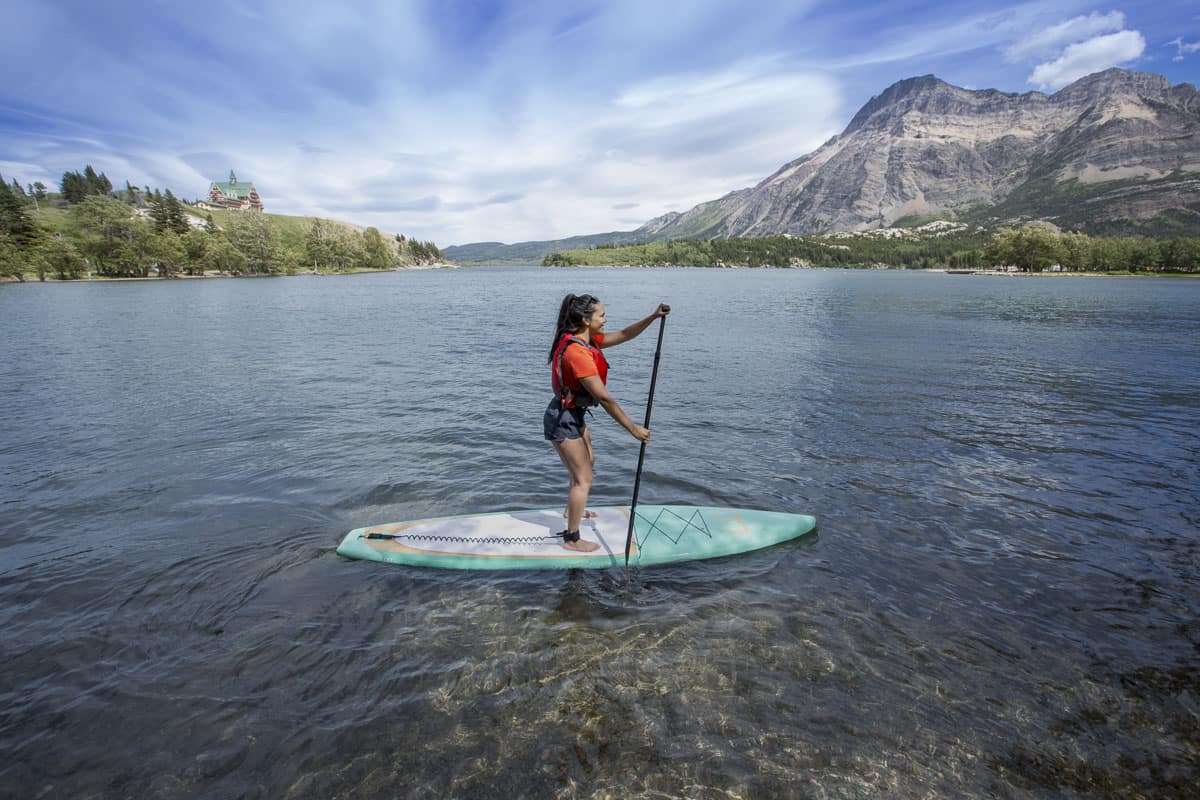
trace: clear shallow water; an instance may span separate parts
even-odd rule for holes
[[[1200,499],[1200,281],[1000,278],[841,271],[557,270],[513,268],[319,278],[0,287],[0,797],[864,797],[1189,796],[1200,777]],[[539,428],[547,396],[545,354],[558,301],[567,290],[598,293],[615,328],[671,301],[643,501],[756,507],[817,514],[818,536],[732,559],[632,571],[480,574],[422,571],[340,559],[333,551],[345,531],[367,523],[562,503],[566,476]],[[607,418],[596,420],[597,504],[628,502],[637,444]],[[641,416],[654,351],[654,331],[614,351],[610,388],[634,418]]]

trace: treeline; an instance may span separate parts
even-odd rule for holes
[[[1168,239],[1154,239],[1146,237],[1091,237],[1083,233],[1061,232],[1044,225],[1027,225],[1020,228],[1001,228],[993,233],[984,251],[984,263],[990,266],[1013,266],[1025,272],[1041,272],[1049,270],[1111,272],[1165,272],[1186,273],[1200,271],[1200,237],[1180,237]]]
[[[954,231],[937,235],[925,234],[918,238],[891,238],[875,235],[740,238],[713,240],[684,240],[615,247],[609,246],[555,253],[542,260],[544,266],[661,265],[717,267],[723,266],[942,269],[1012,268],[1033,272],[1057,269],[1073,271],[1200,272],[1200,238],[1193,237],[1159,240],[1142,237],[1092,237],[1078,233],[1060,233],[1050,226],[1032,224],[1018,228],[1002,228],[991,233],[979,229]]]
[[[444,259],[436,245],[398,235],[389,239],[372,227],[360,231],[349,226],[321,219],[306,221],[248,211],[225,212],[219,226],[210,212],[202,220],[171,192],[136,188],[127,183],[125,189],[114,191],[108,178],[88,165],[83,172],[64,172],[60,195],[51,195],[40,182],[23,189],[15,179],[10,184],[0,175],[0,276],[25,280],[29,274],[66,280],[87,277],[168,277],[205,274],[246,275],[294,274],[307,271],[336,272],[364,269],[390,269],[400,265],[437,263]],[[49,212],[47,206],[55,210],[54,225],[38,221]],[[303,234],[295,232],[296,223],[308,226]]]

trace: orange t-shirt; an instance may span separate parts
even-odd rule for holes
[[[579,389],[583,378],[599,375],[599,371],[591,352],[586,348],[577,346],[567,345],[562,354],[564,384],[573,390]],[[592,335],[591,344],[598,349],[603,347],[604,335],[599,333]]]

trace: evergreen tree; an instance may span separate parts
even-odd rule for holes
[[[87,181],[84,176],[77,172],[64,172],[60,186],[60,190],[63,197],[68,203],[76,204],[81,202],[89,195],[89,187]]]
[[[25,205],[10,186],[0,175],[0,235],[4,235],[12,246],[23,251],[29,250],[37,244],[40,238],[40,231],[30,215]]]
[[[158,189],[156,189],[149,201],[150,211],[150,217],[153,222],[155,230],[161,232],[167,230],[171,225],[171,213],[166,200]]]
[[[166,215],[168,227],[177,234],[185,234],[191,228],[181,202],[175,197],[169,188],[165,195]]]
[[[206,218],[205,231],[210,234],[215,234],[219,232],[219,228],[216,224],[213,216],[211,212],[206,214]]]
[[[97,174],[90,164],[85,166],[84,178],[88,187],[88,194],[106,196],[110,194],[112,190],[112,186],[111,182],[103,173]]]

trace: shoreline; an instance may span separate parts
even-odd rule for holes
[[[81,284],[107,282],[166,282],[180,280],[253,279],[344,276],[441,269],[458,269],[462,266],[451,263],[440,262],[435,264],[423,265],[408,265],[382,270],[365,268],[334,272],[320,272],[311,270],[302,272],[265,274],[235,274],[211,272],[201,275],[187,275],[181,274],[164,277],[158,276],[136,277],[110,276],[97,276],[64,279],[50,276],[41,279],[36,275],[28,276],[23,280],[10,276],[0,277],[0,284]]]
[[[996,270],[964,270],[945,268],[911,269],[884,267],[779,267],[770,266],[726,265],[720,267],[672,264],[615,264],[599,265],[587,264],[557,267],[565,269],[656,269],[798,270],[879,271],[966,276],[1050,278],[1069,277],[1146,278],[1200,278],[1200,272],[1063,271],[1023,272]],[[363,268],[337,272],[306,271],[287,274],[247,274],[207,273],[203,275],[175,275],[167,277],[94,277],[63,279],[52,277],[39,278],[35,275],[20,280],[11,276],[0,277],[0,285],[43,284],[77,284],[119,282],[147,282],[183,280],[258,279],[301,277],[336,277],[397,272],[477,268],[525,266],[546,268],[538,264],[519,265],[509,264],[459,264],[440,262],[426,265],[407,265],[385,270]]]
[[[1026,272],[995,270],[961,270],[945,268],[911,269],[887,267],[789,267],[735,265],[705,266],[674,264],[576,264],[572,265],[530,265],[546,268],[575,269],[651,269],[655,268],[678,269],[768,270],[786,271],[823,270],[858,272],[900,272],[916,274],[947,274],[959,276],[977,275],[989,277],[1091,277],[1200,278],[1200,272],[1135,272],[1115,270],[1111,271],[1060,271]],[[516,265],[504,265],[472,264],[479,267]]]

